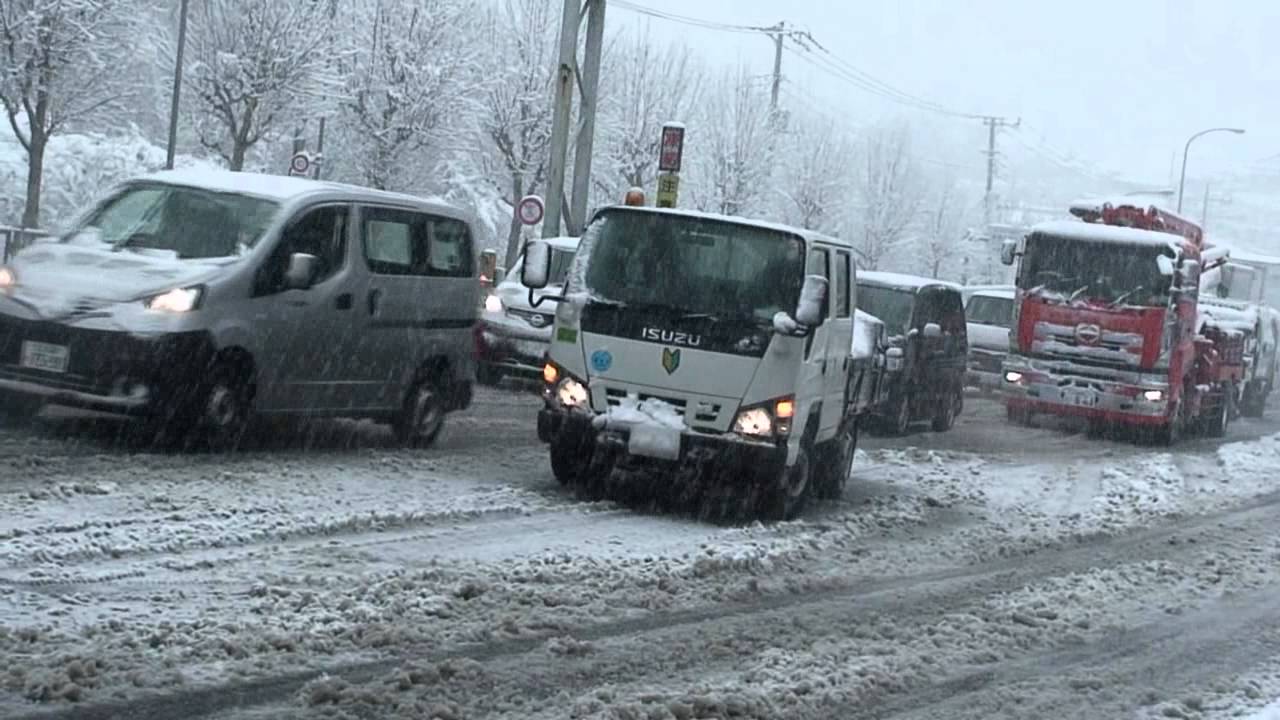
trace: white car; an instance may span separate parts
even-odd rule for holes
[[[494,385],[507,375],[541,375],[544,355],[549,345],[557,302],[549,298],[535,307],[530,302],[530,289],[520,281],[525,258],[522,253],[504,278],[486,299],[477,340],[479,359],[478,378],[483,384]],[[544,240],[551,248],[551,273],[549,286],[537,292],[537,296],[557,297],[561,292],[579,242],[577,237],[558,237]]]
[[[995,391],[1000,387],[1002,362],[1010,347],[1010,334],[1013,319],[1014,293],[1013,288],[1001,289],[990,288],[975,291],[969,294],[965,308],[969,346],[969,364],[966,384],[987,391]]]

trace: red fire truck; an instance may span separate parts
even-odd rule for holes
[[[1132,204],[1083,204],[1070,208],[1078,219],[1038,224],[1022,240],[1006,242],[1001,252],[1004,264],[1017,265],[1014,330],[1002,369],[1002,385],[1010,420],[1024,423],[1035,413],[1084,417],[1095,435],[1114,425],[1141,429],[1159,442],[1172,443],[1188,431],[1199,431],[1215,437],[1224,434],[1243,373],[1244,333],[1198,310],[1199,276],[1206,269],[1223,260],[1206,245],[1200,226],[1156,206],[1142,208]]]

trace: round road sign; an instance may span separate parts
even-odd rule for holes
[[[300,175],[306,174],[310,167],[311,161],[306,153],[298,153],[292,156],[290,163],[290,169],[292,173]]]
[[[538,223],[542,220],[544,213],[544,205],[542,199],[536,196],[531,195],[523,198],[520,202],[518,207],[518,211],[521,222],[527,225],[534,225]]]

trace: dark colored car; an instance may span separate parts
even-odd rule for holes
[[[863,272],[858,275],[858,309],[877,317],[884,323],[889,345],[886,356],[885,398],[874,414],[876,428],[888,433],[903,434],[915,423],[929,421],[936,432],[949,431],[963,409],[965,375],[967,367],[968,339],[962,295],[958,286],[935,279],[881,272]]]

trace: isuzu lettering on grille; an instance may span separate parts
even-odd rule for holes
[[[697,347],[701,345],[702,341],[701,335],[649,327],[642,328],[641,338],[645,340],[664,343],[664,344]]]

